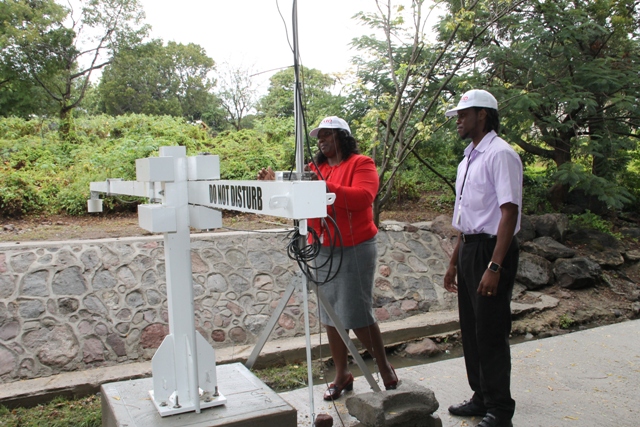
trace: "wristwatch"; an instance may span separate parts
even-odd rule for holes
[[[497,273],[502,267],[498,264],[492,261],[490,261],[487,267],[490,271]]]

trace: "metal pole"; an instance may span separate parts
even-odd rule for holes
[[[304,129],[303,122],[302,99],[300,77],[300,62],[299,57],[298,34],[297,9],[297,0],[293,0],[293,15],[292,19],[293,37],[294,61],[295,87],[294,85],[294,106],[295,128],[296,154],[296,170],[298,179],[301,179],[304,168],[304,139],[303,135]]]

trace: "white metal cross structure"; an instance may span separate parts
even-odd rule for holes
[[[325,181],[230,181],[220,180],[219,156],[203,155],[187,157],[185,146],[160,147],[159,156],[136,160],[136,182],[116,179],[90,183],[91,198],[88,202],[88,212],[102,212],[102,201],[98,195],[127,195],[147,198],[156,203],[138,205],[139,227],[151,232],[164,234],[164,241],[169,322],[169,333],[152,358],[153,389],[149,392],[153,402],[161,416],[194,411],[199,413],[200,409],[225,404],[226,398],[218,391],[214,348],[195,330],[195,317],[184,313],[194,313],[194,305],[190,248],[190,227],[198,229],[222,228],[221,208],[299,220],[304,229],[308,218],[324,218],[327,214],[327,208],[335,199],[335,194],[327,193]]]

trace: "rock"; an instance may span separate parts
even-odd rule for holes
[[[428,338],[426,338],[420,341],[408,344],[406,348],[405,347],[405,352],[408,357],[423,356],[430,357],[440,353],[441,351],[438,347],[435,342]]]
[[[317,415],[314,422],[314,426],[317,427],[332,427],[333,425],[333,419],[330,415],[321,413]]]
[[[520,243],[533,240],[536,236],[535,227],[531,220],[529,216],[525,215],[521,215],[521,220],[520,229],[516,236]]]
[[[575,256],[576,251],[560,243],[548,236],[544,236],[535,239],[530,242],[526,242],[522,245],[522,249],[526,251],[542,257],[550,261],[554,261],[559,258],[571,258]]]
[[[38,300],[22,299],[18,299],[19,308],[19,312],[20,316],[26,319],[34,319],[38,318],[41,314],[45,312],[46,308],[42,301]]]
[[[531,290],[543,287],[551,283],[554,276],[551,263],[543,257],[525,252],[521,252],[520,256],[516,278],[516,281],[524,285]]]
[[[346,404],[349,413],[360,421],[363,425],[373,427],[409,427],[442,426],[441,420],[432,414],[438,409],[439,405],[432,390],[409,380],[402,380],[397,390],[363,393],[347,399]]]
[[[106,341],[107,343],[112,349],[118,357],[126,356],[126,347],[124,341],[116,334],[108,334]]]
[[[14,338],[19,335],[20,329],[20,324],[17,320],[12,320],[5,323],[0,326],[0,340],[8,341]]]
[[[92,282],[92,286],[94,290],[101,290],[114,288],[118,283],[117,279],[114,277],[113,273],[107,270],[100,270],[95,275]]]
[[[94,337],[92,338],[85,338],[83,346],[83,361],[89,364],[91,363],[104,361],[104,353],[105,349],[101,341]]]
[[[431,226],[432,228],[433,221],[426,221],[422,222],[412,223],[413,226],[420,230],[431,231]]]
[[[61,271],[55,274],[52,283],[52,289],[55,295],[81,295],[85,293],[87,289],[86,283],[81,269],[76,266],[72,266]]]
[[[571,289],[576,289],[593,286],[601,281],[602,273],[601,267],[596,263],[584,257],[579,257],[570,259],[558,259],[555,263],[553,269],[558,285],[564,288]]]
[[[29,267],[33,264],[36,259],[36,255],[30,252],[25,252],[27,253],[22,253],[17,255],[10,258],[10,263],[14,271],[20,273],[24,273],[28,271]]]
[[[542,311],[547,309],[554,308],[559,304],[559,300],[549,295],[537,292],[526,292],[520,296],[517,301],[512,301],[510,305],[512,315],[517,316],[529,313]]]
[[[53,327],[52,329],[42,328],[31,331],[27,333],[23,336],[23,345],[37,355],[38,360],[44,365],[54,368],[63,368],[72,361],[79,354],[79,344],[77,339],[70,327],[66,325]]]
[[[23,282],[20,287],[20,295],[24,296],[45,297],[49,295],[48,283],[47,282],[49,278],[49,272],[45,270],[39,270],[32,273],[25,274]]]
[[[624,256],[624,258],[630,262],[635,262],[640,260],[640,250],[628,250],[630,251],[625,251]]]
[[[229,338],[235,343],[245,343],[247,339],[247,334],[245,330],[240,327],[235,327],[229,330]]]
[[[405,227],[405,223],[392,220],[385,220],[387,221],[382,221],[380,224],[380,229],[388,231],[404,231]]]
[[[619,267],[624,263],[624,259],[622,255],[624,249],[621,243],[614,237],[609,234],[595,230],[587,229],[581,229],[567,236],[567,241],[574,245],[579,245],[584,246],[584,251],[588,258],[604,267]]]
[[[0,344],[0,375],[4,375],[10,373],[14,371],[17,365],[17,359],[14,353],[4,346]]]
[[[16,289],[16,283],[15,279],[6,275],[0,275],[0,299],[4,300],[9,298],[13,294]]]
[[[58,301],[58,307],[61,313],[61,314],[65,315],[70,314],[76,311],[79,307],[79,301],[74,298],[60,298]]]
[[[435,234],[445,239],[450,239],[458,236],[458,231],[451,225],[452,217],[445,215],[440,215],[434,219],[431,225],[431,231]]]
[[[144,348],[158,348],[166,336],[169,332],[168,326],[160,323],[156,323],[148,326],[143,329],[140,339],[140,345]]]
[[[569,225],[569,221],[567,216],[563,214],[546,214],[538,216],[530,216],[531,220],[535,228],[536,236],[548,236],[559,242],[563,242]]]
[[[638,227],[623,227],[618,231],[624,236],[629,238],[640,239],[640,228]]]

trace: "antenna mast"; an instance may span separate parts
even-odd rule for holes
[[[293,14],[292,19],[293,39],[294,61],[294,73],[295,77],[294,92],[294,115],[295,119],[296,165],[296,176],[301,180],[304,167],[304,127],[302,105],[302,98],[300,78],[300,64],[298,40],[297,2],[297,0],[293,0]]]

